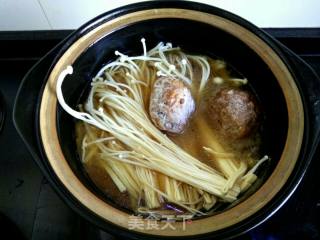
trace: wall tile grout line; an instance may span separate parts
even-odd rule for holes
[[[44,5],[42,5],[40,0],[37,0],[38,3],[47,21],[49,25],[51,30],[54,30],[52,25],[51,22],[50,22],[46,12],[43,6]]]

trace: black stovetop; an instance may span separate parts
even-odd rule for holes
[[[32,239],[37,240],[44,239],[48,240],[55,239],[115,239],[114,237],[98,229],[77,215],[65,205],[56,194],[42,175],[15,129],[12,120],[12,108],[16,92],[23,77],[30,68],[47,52],[71,32],[67,31],[54,31],[50,32],[40,31],[38,32],[0,32],[0,223],[1,237],[7,232],[12,239]],[[303,181],[288,202],[273,216],[263,224],[237,239],[320,239],[320,159],[314,159]],[[320,29],[265,29],[271,34],[309,63],[320,76]],[[3,127],[1,131],[1,120],[5,116]]]

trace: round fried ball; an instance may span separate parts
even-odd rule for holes
[[[151,119],[155,126],[161,130],[173,133],[181,133],[185,128],[190,117],[195,109],[195,103],[193,98],[189,89],[181,80],[170,77],[159,77],[155,82],[151,93],[150,100],[149,111]]]
[[[214,128],[220,132],[224,136],[228,138],[235,139],[239,139],[247,136],[254,130],[257,123],[258,117],[258,110],[256,102],[252,94],[246,91],[240,89],[232,88],[222,88],[211,100],[209,106],[209,114],[213,124]]]

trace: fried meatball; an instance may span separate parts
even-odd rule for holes
[[[190,117],[195,109],[195,103],[193,98],[189,89],[181,80],[169,77],[161,77],[155,81],[151,94],[150,99],[149,111],[151,119],[155,126],[162,130],[173,133],[179,133],[183,132]]]
[[[248,136],[255,128],[257,124],[258,116],[258,110],[256,102],[253,95],[246,91],[240,89],[232,88],[222,88],[211,100],[209,104],[209,115],[212,121],[212,124],[214,127],[222,136],[233,139],[239,139]]]

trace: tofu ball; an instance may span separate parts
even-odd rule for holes
[[[211,100],[209,104],[209,116],[212,120],[212,124],[216,130],[224,136],[230,139],[240,139],[245,137],[249,135],[253,132],[257,124],[258,116],[258,110],[257,106],[256,101],[253,95],[246,91],[240,89],[234,88],[222,88]]]
[[[172,133],[182,133],[186,126],[188,121],[195,109],[195,103],[193,98],[189,89],[181,80],[169,77],[159,77],[155,82],[153,88],[151,92],[149,110],[150,116],[152,121],[156,127],[162,130]]]

